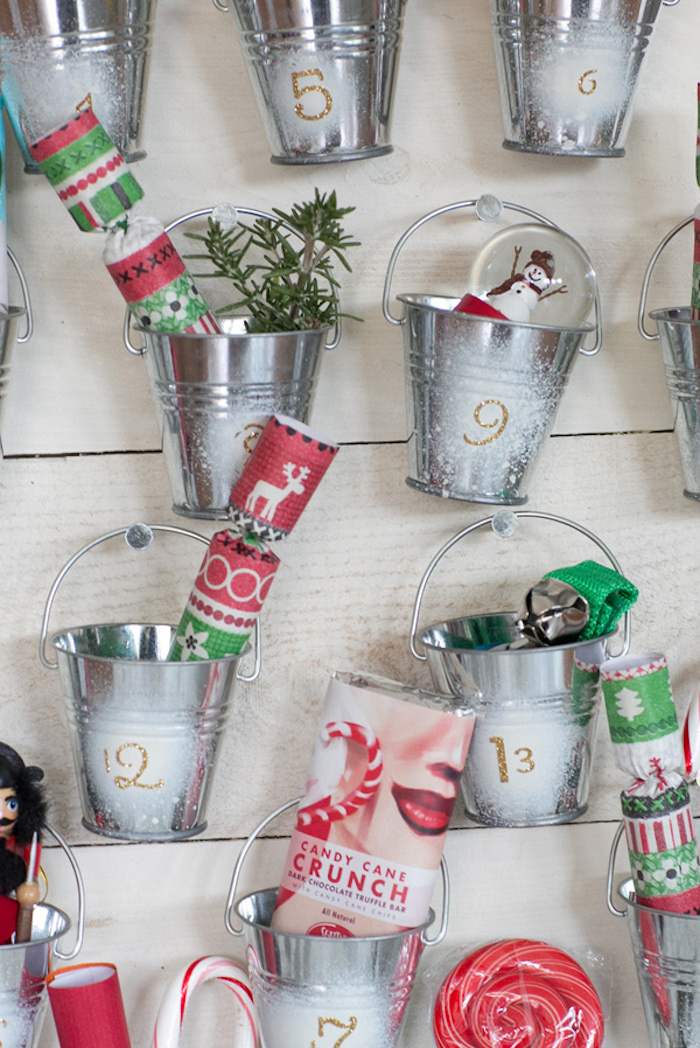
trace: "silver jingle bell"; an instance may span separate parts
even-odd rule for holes
[[[524,608],[515,626],[525,637],[530,638],[540,645],[550,645],[574,639],[585,629],[589,619],[589,603],[575,588],[555,577],[550,577],[541,580],[532,587],[525,597]]]

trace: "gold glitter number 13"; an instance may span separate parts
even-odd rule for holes
[[[496,751],[500,782],[505,783],[509,781],[508,766],[503,737],[491,736],[488,741],[496,746]],[[520,773],[526,774],[534,770],[535,766],[531,749],[527,747],[521,747],[514,750],[515,755],[519,757],[519,763],[524,765],[524,767],[519,767],[515,769]]]
[[[320,93],[325,100],[325,106],[319,114],[310,114],[305,111],[302,102],[298,101],[294,108],[295,114],[303,120],[312,121],[320,120],[329,114],[332,108],[333,101],[330,92],[318,83],[310,84],[300,87],[299,79],[303,77],[317,77],[322,83],[324,79],[322,71],[318,68],[291,73],[294,96],[297,100],[309,93]]]
[[[333,1018],[319,1018],[319,1036],[324,1037],[324,1027],[329,1024],[346,1031],[336,1041],[332,1048],[340,1048],[342,1042],[346,1040],[356,1028],[357,1024],[357,1020],[354,1016],[349,1018],[348,1022],[344,1023],[337,1019]],[[311,1043],[311,1048],[316,1048],[316,1040]]]

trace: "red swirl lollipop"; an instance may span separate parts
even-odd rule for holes
[[[509,939],[488,944],[467,955],[455,966],[441,985],[434,1008],[433,1031],[438,1048],[599,1048],[603,1040],[604,1022],[600,1000],[589,978],[580,966],[564,952],[545,943],[523,939]]]

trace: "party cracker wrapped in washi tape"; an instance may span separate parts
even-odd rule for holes
[[[197,576],[185,610],[182,616],[168,657],[170,661],[181,661],[211,659],[240,654],[255,625],[280,562],[278,558],[254,535],[241,536],[227,530],[214,533]]]
[[[143,191],[133,175],[127,168],[125,160],[91,108],[85,108],[69,121],[28,147],[32,156],[81,230],[85,231],[104,230],[123,217],[144,196]]]
[[[111,229],[103,253],[103,261],[132,314],[142,327],[160,332],[214,334],[221,332],[219,326],[198,289],[163,225],[154,218],[137,216]]]

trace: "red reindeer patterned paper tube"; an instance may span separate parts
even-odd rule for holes
[[[338,446],[318,438],[301,422],[278,414],[269,420],[231,494],[229,513],[232,522],[243,532],[252,532],[267,540],[282,539],[290,533],[304,510],[338,450]]]
[[[113,964],[97,964],[80,965],[55,971],[48,979],[48,995],[61,1048],[95,1048],[96,1044],[103,1048],[132,1048],[130,1040],[117,971]]]
[[[379,678],[334,673],[329,685],[319,732],[287,857],[272,923],[275,929],[325,937],[352,937],[390,933],[420,926],[426,919],[461,774],[474,726],[474,713],[454,697],[430,693]]]
[[[72,119],[29,147],[29,151],[82,231],[103,230],[122,218],[145,194],[127,167],[123,157],[91,109],[87,107]]]
[[[103,261],[133,315],[142,327],[160,332],[213,334],[219,333],[220,329],[162,224],[155,219],[146,217],[137,217],[125,222],[126,229],[116,225],[111,229],[103,254]]]
[[[255,624],[268,593],[280,561],[255,535],[243,537],[226,530],[214,534],[197,576],[185,610],[178,626],[169,656],[170,661],[205,660],[240,654]]]

